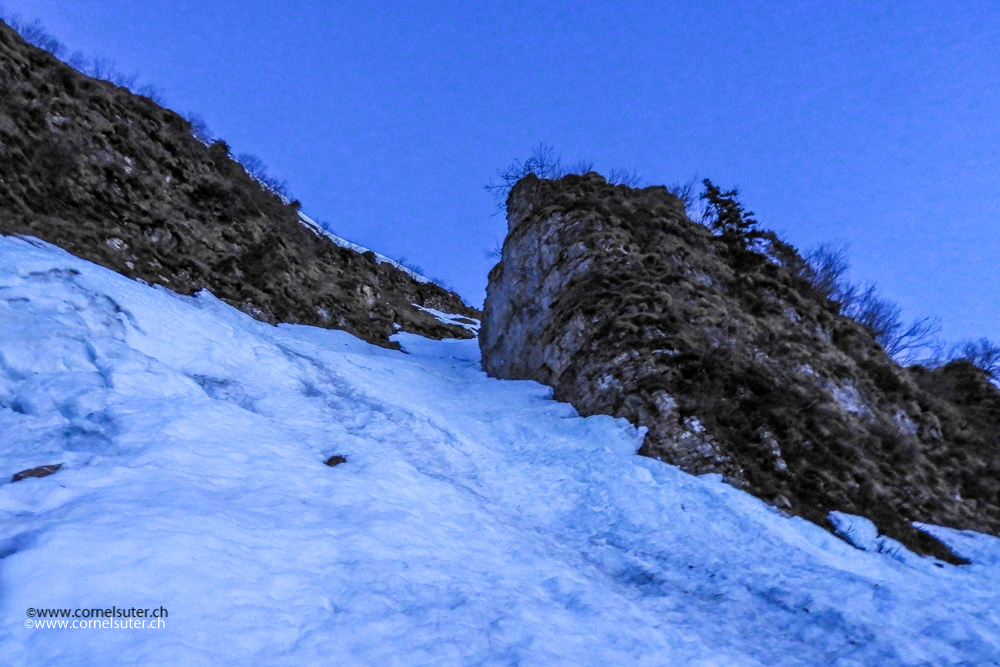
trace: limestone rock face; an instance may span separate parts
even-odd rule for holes
[[[916,521],[1000,533],[1000,394],[980,371],[962,362],[935,370],[899,368],[859,324],[838,314],[838,307],[820,296],[802,275],[803,261],[795,250],[772,235],[751,249],[733,250],[703,226],[688,220],[681,202],[663,187],[636,189],[610,185],[593,173],[550,181],[529,176],[516,185],[508,198],[508,230],[499,264],[491,271],[480,338],[484,370],[498,378],[535,380],[553,387],[556,399],[571,402],[582,414],[612,414],[649,428],[641,454],[656,457],[696,474],[714,472],[783,509],[832,528],[827,515],[834,510],[870,518],[882,532],[918,551],[956,560],[940,543],[909,524]]]

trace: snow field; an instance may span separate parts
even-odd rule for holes
[[[407,334],[397,336],[407,353],[378,349],[342,332],[257,322],[204,293],[188,298],[134,282],[37,241],[0,238],[0,664],[303,665],[928,665],[1000,665],[1000,539],[927,526],[973,564],[957,568],[884,546],[857,517],[837,517],[865,552],[800,519],[791,519],[712,476],[692,477],[669,465],[635,456],[642,434],[620,419],[579,416],[538,383],[494,381],[480,371],[476,341],[431,341]],[[25,608],[111,607],[167,607],[166,629],[123,631],[25,628]],[[47,478],[8,482],[17,471],[57,462],[65,467]],[[322,462],[335,453],[348,461],[331,469]]]

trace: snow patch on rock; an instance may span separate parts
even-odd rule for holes
[[[375,257],[376,262],[388,264],[399,270],[418,282],[423,283],[431,283],[432,281],[409,268],[397,261],[342,238],[325,229],[318,223],[301,212],[298,213],[300,222],[307,228],[318,236],[328,238],[337,245],[354,251],[360,254],[371,252]]]
[[[470,331],[475,334],[478,334],[480,327],[480,321],[472,318],[457,314],[449,313],[432,308],[424,307],[414,303],[413,307],[429,314],[433,316],[442,323],[462,327]]]

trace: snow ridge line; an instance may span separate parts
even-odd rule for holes
[[[391,265],[416,281],[422,283],[434,283],[430,280],[397,261],[342,238],[324,229],[321,225],[301,212],[298,213],[300,223],[318,236],[327,238],[339,246],[352,250],[361,254],[372,252],[375,256],[377,262]]]

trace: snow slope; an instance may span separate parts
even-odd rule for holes
[[[695,478],[667,465],[634,455],[642,435],[622,420],[579,417],[537,383],[490,380],[480,371],[476,341],[430,341],[406,334],[398,337],[407,353],[378,349],[341,332],[257,322],[204,293],[190,298],[142,285],[39,242],[0,237],[0,557],[0,665],[732,665],[998,665],[1000,657],[1000,539],[928,527],[974,563],[957,569],[900,550],[862,551],[800,519],[791,519],[712,477]],[[112,607],[168,608],[167,627],[143,630],[30,628],[25,609]],[[14,472],[56,462],[65,467],[49,477],[8,483]],[[840,515],[839,522],[864,537],[864,526]],[[335,453],[348,462],[332,468],[322,462]]]

